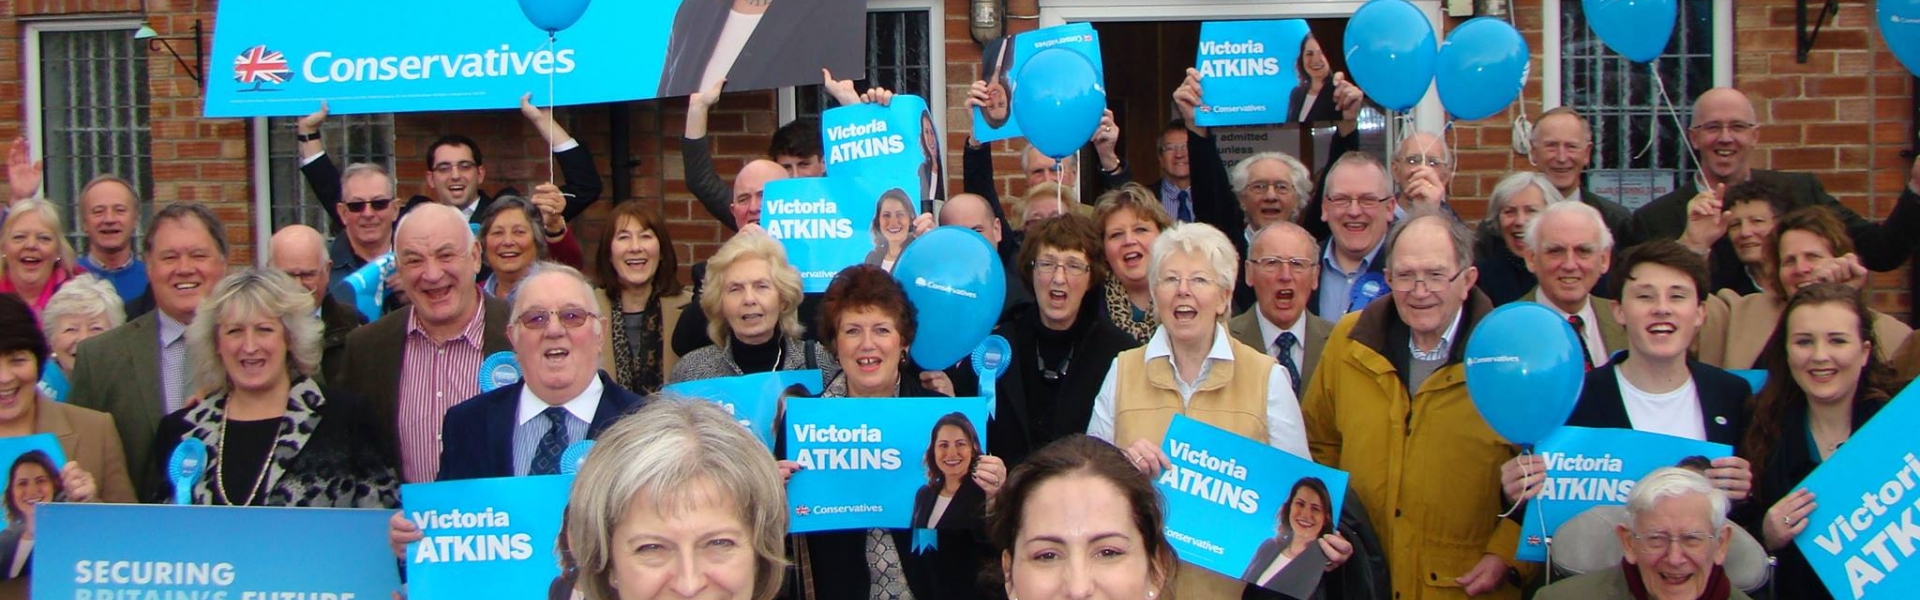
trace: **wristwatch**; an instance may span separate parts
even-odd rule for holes
[[[305,134],[296,132],[296,140],[300,142],[317,141],[323,137],[320,132],[317,131],[311,134]]]

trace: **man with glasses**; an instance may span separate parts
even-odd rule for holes
[[[1326,191],[1321,207],[1321,217],[1333,231],[1320,256],[1319,286],[1308,304],[1321,319],[1336,320],[1351,311],[1358,311],[1387,292],[1381,250],[1397,209],[1396,199],[1390,190],[1387,169],[1375,158],[1363,152],[1346,152],[1330,166],[1325,182]]]
[[[353,307],[340,302],[329,292],[327,266],[329,262],[329,253],[323,236],[317,230],[305,225],[295,224],[284,227],[272,236],[269,243],[269,261],[272,267],[289,275],[313,296],[315,303],[314,315],[323,323],[321,374],[338,367],[344,356],[346,336],[366,323],[366,319]]]
[[[331,206],[337,223],[336,235],[328,252],[331,258],[329,285],[339,297],[351,297],[352,291],[344,286],[344,279],[365,265],[392,250],[392,230],[399,211],[394,198],[394,182],[383,166],[371,163],[353,163],[338,178],[341,201]]]
[[[1903,264],[1920,238],[1912,233],[1920,230],[1920,160],[1910,168],[1907,185],[1885,221],[1875,223],[1848,209],[1825,191],[1820,181],[1812,174],[1758,169],[1751,164],[1761,131],[1754,106],[1745,94],[1732,88],[1715,88],[1701,95],[1692,106],[1692,119],[1687,135],[1700,167],[1697,176],[1634,212],[1631,228],[1634,243],[1659,239],[1709,240],[1712,269],[1715,274],[1737,273],[1742,268],[1735,251],[1724,235],[1729,218],[1722,198],[1725,188],[1747,181],[1761,181],[1781,191],[1789,202],[1789,208],[1818,205],[1827,207],[1844,221],[1862,264],[1875,272],[1892,270]]]
[[[1351,474],[1349,486],[1374,520],[1389,564],[1394,597],[1403,600],[1464,599],[1471,596],[1510,600],[1520,598],[1511,560],[1519,540],[1519,523],[1494,517],[1504,509],[1499,466],[1519,453],[1485,422],[1467,395],[1463,358],[1469,335],[1493,308],[1489,299],[1475,288],[1471,233],[1465,225],[1432,207],[1419,204],[1386,240],[1387,272],[1392,294],[1340,319],[1329,337],[1316,373],[1308,380],[1302,408],[1313,459]]]
[[[327,380],[365,398],[379,420],[391,428],[381,434],[389,456],[399,456],[405,482],[435,482],[442,448],[442,419],[454,404],[480,394],[477,375],[486,356],[511,349],[505,335],[510,309],[504,302],[482,294],[474,282],[480,264],[474,234],[458,208],[429,202],[401,217],[394,236],[397,275],[410,304],[352,332],[347,339],[345,356],[338,369],[327,374]]]
[[[1731,501],[1702,475],[1684,467],[1669,467],[1656,470],[1634,484],[1625,506],[1626,521],[1614,527],[1624,554],[1624,564],[1564,580],[1540,590],[1537,600],[1560,600],[1643,597],[1633,592],[1640,589],[1647,598],[1711,598],[1717,600],[1749,600],[1749,596],[1733,586],[1722,568],[1728,558],[1733,528],[1727,516]]]
[[[1156,145],[1158,162],[1163,176],[1158,184],[1150,187],[1158,195],[1167,214],[1180,223],[1196,221],[1195,199],[1191,187],[1188,137],[1188,129],[1183,121],[1177,120],[1167,124],[1163,129]]]
[[[1333,324],[1308,312],[1308,301],[1319,282],[1318,249],[1311,235],[1297,224],[1280,220],[1265,227],[1255,234],[1243,270],[1245,284],[1254,290],[1255,304],[1231,320],[1228,327],[1235,339],[1251,347],[1262,349],[1287,371],[1297,396],[1306,386],[1307,380],[1315,370]]]
[[[472,223],[478,223],[493,199],[482,189],[487,173],[482,151],[475,141],[464,135],[444,135],[427,146],[425,180],[434,195],[430,197],[417,195],[404,202],[400,212],[406,212],[425,202],[435,201],[458,208]],[[522,97],[520,111],[551,147],[553,163],[565,184],[557,187],[550,182],[536,186],[533,194],[557,192],[565,196],[564,218],[570,222],[601,196],[602,185],[591,154],[554,119],[551,111],[531,104],[531,93]],[[343,227],[345,218],[334,207],[343,200],[342,190],[333,184],[341,180],[339,170],[327,156],[320,131],[328,114],[324,101],[317,111],[298,120],[296,139],[300,142],[301,172],[315,195],[327,209],[335,232]],[[510,187],[494,195],[520,195]]]
[[[1448,191],[1454,172],[1451,153],[1445,140],[1440,136],[1425,132],[1415,132],[1398,143],[1392,159],[1392,175],[1401,199],[1406,207],[1425,205],[1444,209],[1451,215],[1452,209],[1448,203]]]

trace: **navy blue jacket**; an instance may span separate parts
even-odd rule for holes
[[[512,445],[519,399],[524,383],[516,383],[470,398],[449,409],[443,420],[442,443],[438,481],[507,477],[514,476]],[[604,388],[598,408],[587,432],[587,439],[594,439],[619,418],[639,408],[643,402],[643,398],[621,387],[602,371],[598,376]]]

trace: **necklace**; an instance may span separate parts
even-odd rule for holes
[[[1074,352],[1077,350],[1077,346],[1071,346],[1057,369],[1049,368],[1041,354],[1038,344],[1036,342],[1036,362],[1041,372],[1043,379],[1049,383],[1057,383],[1068,374]]]
[[[266,457],[247,496],[238,504],[232,503],[232,497],[226,488],[224,478],[227,455],[224,448],[224,443],[227,437],[227,425],[230,420],[229,413],[223,409],[219,431],[220,440],[217,445],[218,458],[213,468],[214,481],[220,494],[221,499],[226,501],[229,506],[249,506],[258,494],[270,467],[273,456],[273,445],[269,445]]]

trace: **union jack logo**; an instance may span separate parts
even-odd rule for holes
[[[799,516],[808,516],[810,513],[810,507],[804,505],[798,506],[795,510]]]
[[[263,44],[244,50],[234,61],[235,79],[241,83],[249,83],[257,85],[268,82],[277,84],[284,83],[291,72],[285,57],[281,52],[268,50]]]

